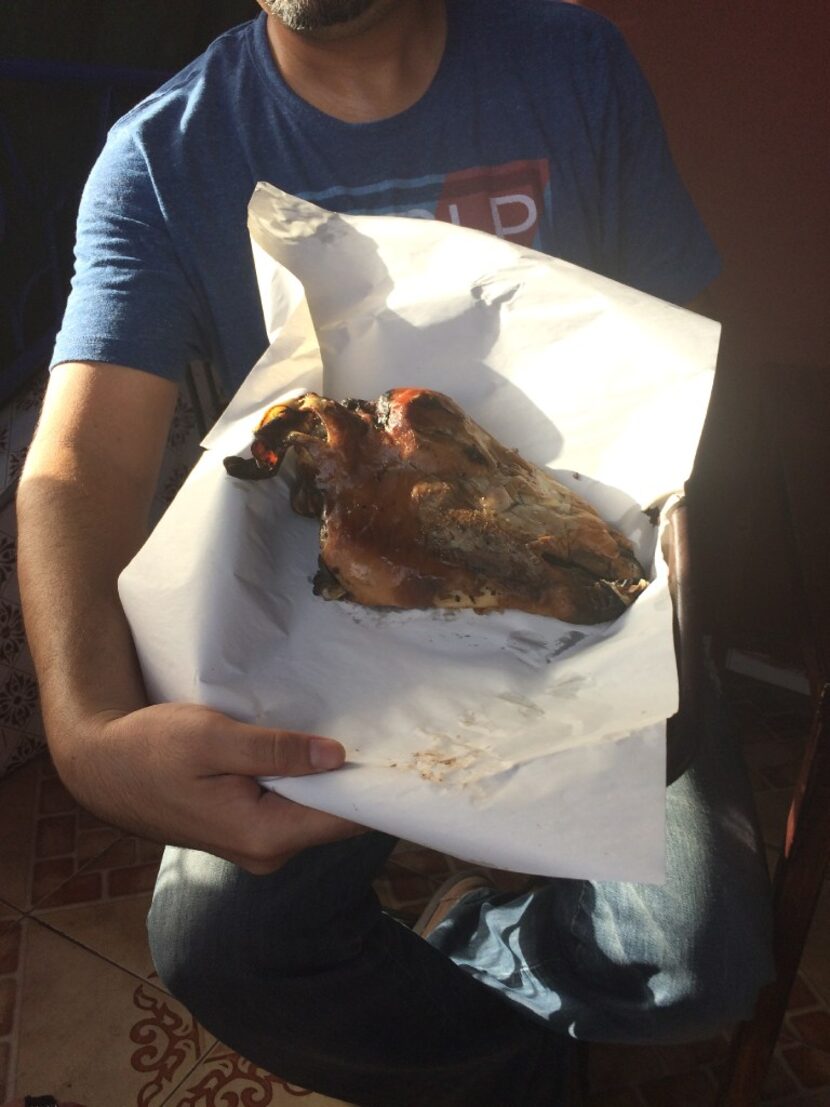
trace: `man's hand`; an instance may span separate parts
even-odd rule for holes
[[[305,807],[259,787],[256,776],[300,776],[338,768],[345,761],[343,746],[329,739],[293,732],[243,724],[209,708],[187,704],[161,704],[124,714],[103,712],[88,723],[80,741],[69,746],[71,753],[56,764],[64,781],[80,802],[98,816],[139,836],[214,853],[257,875],[273,871],[301,849],[361,833],[362,828],[346,820]]]

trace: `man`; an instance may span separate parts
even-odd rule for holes
[[[195,704],[148,705],[116,589],[117,575],[144,540],[147,513],[182,370],[191,357],[209,358],[232,390],[267,345],[245,229],[245,205],[258,178],[342,212],[381,211],[467,223],[564,257],[676,302],[692,301],[716,272],[716,256],[671,165],[652,99],[620,38],[606,22],[578,7],[539,0],[259,0],[266,14],[231,33],[116,126],[88,184],[79,219],[76,275],[40,424],[19,490],[21,584],[52,754],[64,782],[87,808],[132,832],[169,843],[151,917],[151,941],[160,975],[209,1030],[258,1064],[293,1082],[367,1106],[560,1103],[568,1036],[638,1041],[699,1037],[748,1012],[768,969],[763,872],[739,780],[714,721],[692,770],[669,789],[668,881],[662,889],[556,880],[513,900],[475,882],[427,942],[381,914],[369,886],[393,845],[392,839],[261,791],[255,776],[330,771],[342,765],[345,751],[334,739],[246,725]]]

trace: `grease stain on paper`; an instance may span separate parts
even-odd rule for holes
[[[473,798],[484,795],[484,782],[513,768],[513,762],[499,757],[490,746],[483,745],[441,732],[422,731],[429,739],[429,743],[411,754],[407,759],[394,762],[390,766],[413,772],[425,781],[442,786],[471,790]]]
[[[503,692],[496,695],[497,698],[517,707],[519,709],[518,714],[525,718],[535,718],[544,717],[547,712],[532,700],[526,697],[513,693]]]

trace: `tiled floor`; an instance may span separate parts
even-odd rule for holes
[[[336,1102],[287,1084],[253,1067],[204,1032],[156,979],[146,945],[144,919],[159,854],[158,847],[103,825],[76,806],[43,756],[0,781],[0,1103],[15,1094],[52,1092],[90,1107],[227,1107],[238,1105],[329,1107]],[[826,885],[765,1093],[765,1104],[829,1107],[830,1101],[830,886]],[[589,1056],[590,1107],[707,1107],[714,1103],[716,1080],[728,1044],[725,1039],[668,1048],[592,1046]],[[740,726],[770,856],[774,863],[803,729],[806,700],[737,677],[730,682],[730,694]],[[402,843],[377,886],[385,904],[413,919],[431,892],[458,863],[431,852]]]

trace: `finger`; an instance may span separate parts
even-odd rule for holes
[[[299,732],[251,726],[223,718],[214,739],[215,763],[221,766],[222,772],[253,776],[297,776],[329,771],[340,767],[345,760],[345,749],[340,743],[328,738]]]

